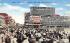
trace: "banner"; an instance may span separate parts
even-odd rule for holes
[[[31,19],[33,23],[40,23],[41,21],[41,16],[31,16]]]

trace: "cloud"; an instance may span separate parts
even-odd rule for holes
[[[35,5],[31,4],[28,6],[31,7]]]
[[[47,7],[47,5],[43,4],[38,5],[41,7]]]
[[[62,11],[65,9],[61,7],[59,8],[55,8],[55,13],[61,15],[62,15]]]
[[[22,16],[11,15],[14,20],[15,18],[16,23],[24,24],[24,15]]]
[[[70,6],[70,4],[66,4],[65,6]]]
[[[3,3],[0,3],[0,7],[2,4]]]
[[[35,6],[42,7],[53,7],[53,6],[45,4],[42,4],[42,3],[38,5],[30,4],[29,7]]]
[[[6,13],[10,15],[10,17],[11,15],[14,20],[15,18],[16,23],[24,24],[24,13],[28,11],[29,13],[29,9],[28,8],[24,8],[19,6],[15,6],[4,3],[3,6],[0,6],[0,13]],[[23,16],[22,17],[22,15],[23,15]]]
[[[57,3],[51,3],[51,5],[57,5]]]
[[[70,16],[70,11],[65,11],[64,14],[66,16]]]
[[[56,13],[57,12],[60,12],[64,10],[64,8],[55,8]]]
[[[30,3],[29,7],[34,6],[45,7],[52,7],[52,6],[44,4],[35,5],[31,4]]]
[[[47,7],[47,5],[43,4],[36,5],[30,4],[29,7],[36,6],[43,7]]]
[[[56,8],[56,10],[63,10],[65,8],[63,8],[59,7],[61,8]]]
[[[30,4],[29,7],[36,6],[43,7],[47,7],[47,5],[43,4],[36,5]]]
[[[53,7],[51,5],[41,4],[40,3],[39,7]]]

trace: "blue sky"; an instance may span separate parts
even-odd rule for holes
[[[20,23],[24,23],[24,14],[25,12],[29,12],[29,7],[34,6],[39,6],[44,7],[42,6],[47,7],[54,7],[56,12],[54,13],[64,16],[70,16],[70,0],[0,0],[0,13],[8,13],[11,17],[12,15],[13,20],[14,18],[16,22]],[[20,22],[19,20],[20,18]],[[21,20],[21,18],[22,18],[22,19]]]

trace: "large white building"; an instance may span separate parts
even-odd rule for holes
[[[70,17],[66,16],[63,16],[55,15],[55,8],[49,7],[32,7],[29,9],[31,9],[30,13],[26,13],[25,16],[26,14],[25,19],[25,26],[29,28],[34,28],[45,29],[49,29],[47,28],[52,29],[50,28],[55,29],[59,30],[57,29],[62,30],[65,28],[70,28]],[[40,23],[39,24],[39,22],[40,22]]]
[[[70,28],[70,17],[66,16],[50,16],[46,17],[40,17],[42,18],[41,23],[42,23],[42,27],[40,28],[45,29],[49,29],[47,28],[52,29],[50,28],[55,29],[59,30],[58,29],[60,30],[64,30],[64,28]]]

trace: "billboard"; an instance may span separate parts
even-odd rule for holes
[[[41,19],[41,16],[31,16],[31,19],[33,23],[40,23]]]

